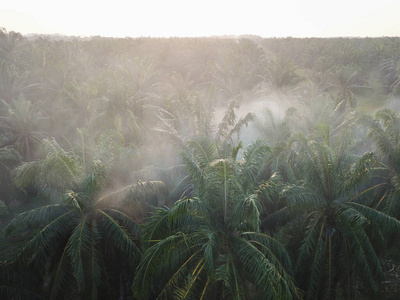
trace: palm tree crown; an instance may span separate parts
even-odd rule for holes
[[[257,299],[297,298],[297,291],[290,277],[291,262],[283,246],[270,236],[259,232],[261,206],[257,193],[268,189],[268,184],[259,187],[261,163],[269,149],[260,141],[248,147],[241,161],[236,161],[236,157],[218,155],[218,149],[214,143],[203,140],[189,142],[183,156],[192,184],[192,192],[189,198],[180,199],[171,209],[159,208],[151,219],[145,226],[145,239],[150,246],[145,253],[134,282],[134,288],[142,298],[215,299],[242,299],[251,294]]]

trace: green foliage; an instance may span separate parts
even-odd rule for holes
[[[249,293],[254,293],[267,299],[286,298],[295,298],[299,296],[291,278],[291,262],[285,248],[272,237],[259,232],[261,206],[255,188],[260,179],[261,161],[269,148],[260,141],[248,147],[241,161],[237,162],[231,158],[226,159],[218,158],[214,144],[205,140],[189,142],[182,155],[187,165],[187,169],[194,186],[193,197],[179,200],[170,210],[158,210],[150,221],[145,224],[144,235],[150,246],[146,251],[138,269],[133,288],[141,298],[191,298],[200,299],[212,297],[223,299],[242,299]]]
[[[35,234],[19,255],[17,261],[24,266],[46,265],[50,266],[42,271],[42,276],[50,278],[50,284],[45,287],[45,293],[52,299],[56,299],[63,295],[78,295],[98,299],[113,297],[120,294],[119,285],[114,283],[115,279],[123,285],[129,283],[131,275],[139,261],[141,254],[139,238],[141,230],[125,210],[120,207],[122,202],[126,208],[131,201],[139,201],[140,197],[145,198],[147,192],[151,194],[155,187],[161,184],[153,183],[143,183],[129,187],[128,192],[121,195],[121,191],[102,196],[101,192],[106,174],[100,165],[94,165],[90,173],[74,186],[75,190],[68,191],[63,195],[61,204],[50,205],[19,214],[8,226],[8,233],[15,227],[24,224],[42,228]]]
[[[269,39],[254,37],[139,39],[26,37],[0,28],[0,190],[4,213],[0,222],[9,232],[2,242],[2,257],[19,256],[17,261],[0,261],[0,299],[88,299],[138,298],[223,299],[356,298],[361,285],[380,291],[383,272],[380,263],[399,232],[400,193],[399,166],[399,120],[395,98],[399,90],[399,38]],[[382,108],[375,112],[387,99],[393,110]],[[366,115],[357,113],[361,105]]]
[[[355,297],[353,283],[359,279],[376,291],[383,276],[383,272],[379,262],[378,255],[373,246],[373,236],[369,235],[371,229],[375,228],[383,232],[398,232],[400,225],[399,221],[369,207],[363,196],[368,191],[364,184],[376,164],[373,156],[370,152],[358,158],[354,157],[337,145],[342,144],[347,135],[342,135],[342,139],[338,141],[331,147],[326,143],[330,141],[326,139],[319,142],[302,138],[296,140],[295,145],[298,157],[295,163],[297,167],[298,178],[302,178],[297,184],[288,186],[282,190],[281,197],[285,198],[288,209],[293,211],[292,222],[298,223],[298,227],[290,229],[289,246],[296,258],[295,272],[297,280],[308,299],[344,297],[349,300]]]
[[[0,116],[0,127],[5,134],[10,134],[11,136],[8,145],[13,144],[20,154],[25,160],[31,160],[36,156],[35,152],[40,141],[45,135],[41,127],[48,119],[48,118],[42,116],[41,111],[35,111],[32,107],[32,102],[25,99],[23,95],[20,95],[18,99],[14,103],[10,104],[2,100],[2,112]]]

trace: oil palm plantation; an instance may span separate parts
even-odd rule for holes
[[[309,140],[299,134],[292,139],[292,146],[297,154],[292,160],[293,168],[297,172],[298,180],[296,184],[288,184],[282,191],[281,196],[286,200],[286,207],[274,214],[284,216],[290,220],[284,232],[289,240],[288,246],[295,259],[294,269],[296,278],[307,299],[335,299],[340,296],[349,299],[354,299],[356,291],[356,281],[360,281],[375,291],[383,278],[383,272],[370,234],[374,233],[383,238],[382,232],[398,232],[400,224],[397,220],[368,206],[370,202],[364,196],[368,194],[367,180],[372,168],[376,162],[372,153],[366,153],[358,157],[348,152],[350,129],[343,132],[341,138],[337,139],[335,143],[329,140],[329,133],[321,134],[321,139]],[[323,126],[325,131],[329,131],[329,126]]]
[[[271,183],[262,179],[261,167],[269,148],[259,140],[247,148],[241,161],[236,161],[237,148],[229,156],[218,155],[218,147],[212,142],[205,140],[190,141],[182,156],[192,183],[187,192],[188,196],[176,202],[172,208],[159,208],[145,225],[145,242],[149,245],[138,268],[133,288],[140,299],[287,299],[297,298],[298,294],[291,278],[291,263],[285,248],[273,238],[259,231],[261,204],[258,197],[261,192],[272,197],[273,191]]]

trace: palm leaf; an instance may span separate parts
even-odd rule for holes
[[[275,299],[284,298],[291,299],[296,297],[296,289],[290,277],[285,271],[279,268],[254,245],[248,241],[240,238],[234,238],[232,245],[235,252],[238,262],[246,271],[250,278],[251,282],[261,289],[263,296],[267,299]]]
[[[71,268],[76,280],[78,284],[79,289],[81,292],[85,291],[84,261],[84,255],[86,251],[90,250],[91,238],[91,230],[90,232],[91,222],[90,218],[86,214],[80,221],[74,229],[69,239],[68,245],[66,251],[71,260]]]
[[[110,193],[102,197],[98,200],[96,205],[100,206],[117,205],[120,203],[124,205],[128,205],[135,202],[146,202],[149,198],[153,196],[157,196],[157,198],[166,198],[168,194],[167,188],[163,182],[159,181],[147,181],[143,182],[139,182],[132,185],[127,186]]]
[[[70,214],[67,206],[55,204],[53,205],[49,205],[31,210],[31,211],[24,212],[15,216],[13,220],[9,223],[6,229],[6,234],[10,234],[15,228],[21,225],[24,225],[28,223],[43,224],[48,224],[54,220],[65,214]]]
[[[370,222],[378,225],[380,229],[385,231],[392,232],[399,232],[400,228],[400,221],[393,217],[377,210],[364,205],[360,203],[350,202],[349,205],[364,215]]]
[[[74,279],[72,271],[70,268],[71,259],[67,254],[68,243],[67,243],[58,262],[55,270],[51,277],[51,282],[49,292],[49,299],[57,299],[62,296],[65,290],[73,290],[73,284],[75,281],[75,277]]]
[[[243,174],[243,179],[250,181],[258,181],[262,171],[263,171],[266,161],[271,150],[262,140],[258,140],[248,146],[243,154],[243,158],[240,162],[240,168]]]
[[[104,227],[104,231],[106,239],[110,240],[116,247],[122,251],[122,253],[126,253],[130,259],[129,260],[132,265],[136,265],[136,262],[138,262],[142,254],[141,250],[139,248],[136,244],[134,240],[133,232],[127,231],[133,227],[136,229],[136,224],[127,216],[115,210],[111,213],[106,210],[97,210],[97,213],[102,216],[102,222]],[[113,217],[113,213],[117,213],[117,217]]]
[[[166,238],[150,247],[144,255],[138,267],[137,273],[134,282],[134,290],[138,292],[138,296],[144,298],[148,298],[160,296],[166,297],[180,281],[184,279],[191,264],[196,262],[202,245],[201,236],[196,235],[188,235],[181,233],[177,233]]]

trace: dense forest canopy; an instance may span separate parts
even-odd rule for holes
[[[263,38],[256,36],[193,38],[131,38],[27,36],[1,28],[0,38],[0,298],[6,299],[363,299],[374,297],[394,298],[400,291],[397,275],[400,271],[399,241],[400,221],[400,38]]]

